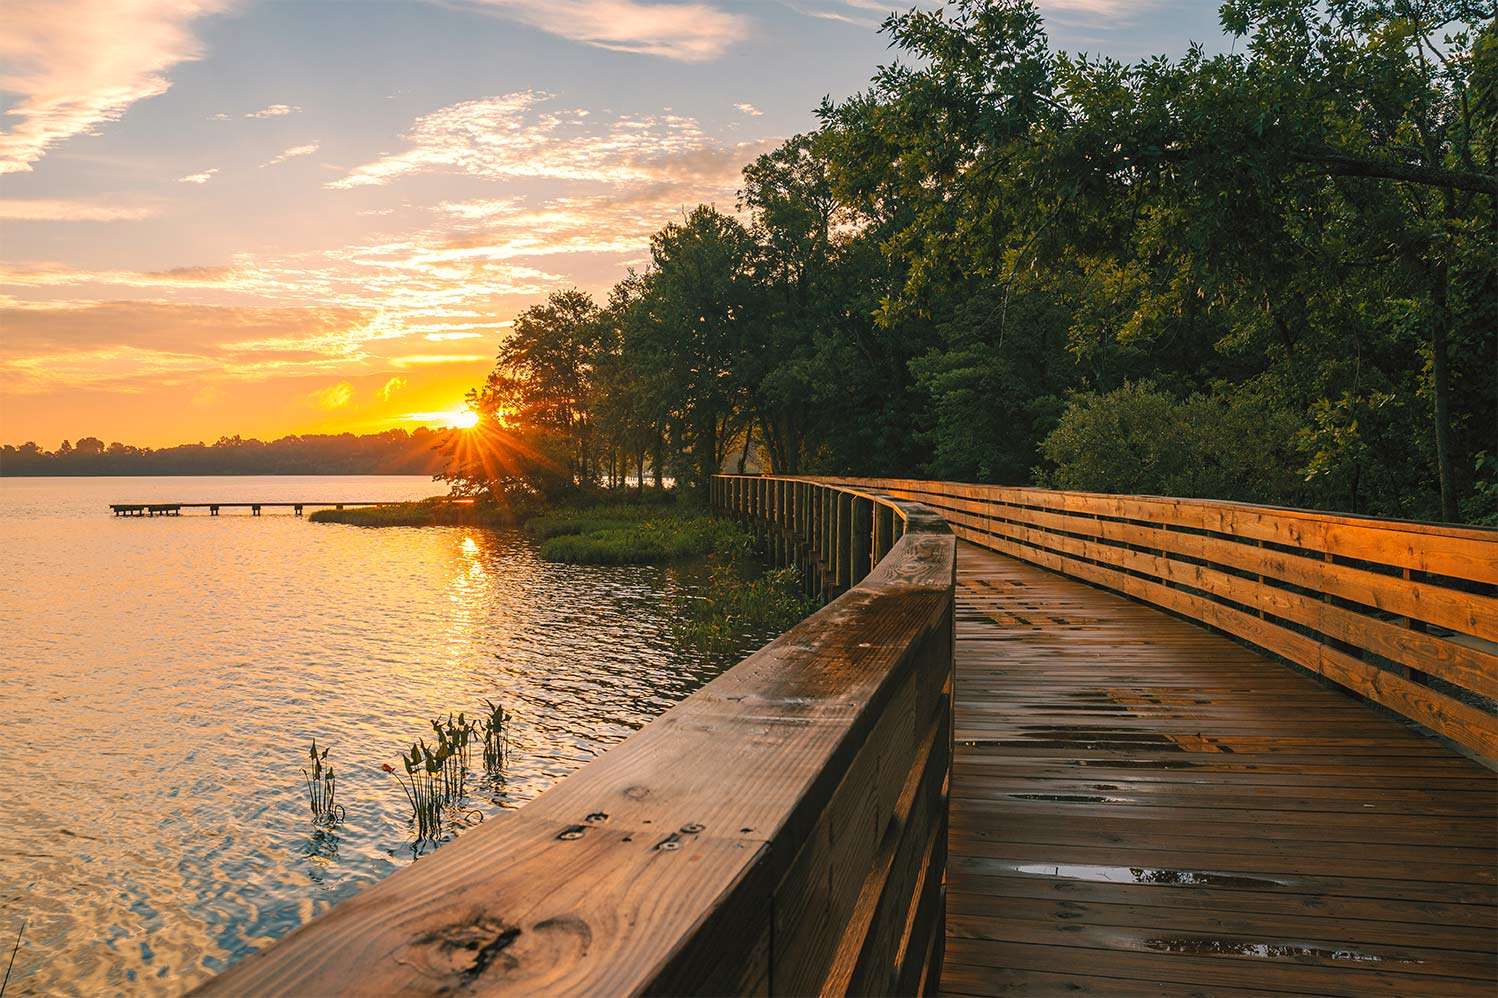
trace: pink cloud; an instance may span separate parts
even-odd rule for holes
[[[642,0],[472,0],[475,4],[527,25],[567,39],[601,48],[687,61],[704,61],[716,58],[749,33],[750,23],[746,18],[701,2],[646,2]]]

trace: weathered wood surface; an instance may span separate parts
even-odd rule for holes
[[[1490,764],[1498,759],[1498,530],[1394,521],[1202,500],[1106,495],[906,480],[838,479],[829,480],[921,502],[941,513],[961,539],[1198,620],[1324,677],[1442,736]]]
[[[1399,721],[1219,635],[1124,598],[962,542],[958,556],[956,751],[952,787],[947,928],[942,990],[951,995],[1492,995],[1498,982],[1498,892],[1494,883],[1498,786],[1492,773]]]
[[[351,899],[197,989],[203,995],[913,994],[934,992],[940,966],[945,910],[942,893],[950,762],[955,540],[940,518],[911,503],[881,500],[904,524],[903,538],[860,584],[517,812],[499,816]],[[740,512],[772,510],[764,482],[719,480],[714,499]],[[819,545],[830,578],[836,573],[838,532],[800,534],[798,545]],[[841,489],[802,488],[809,509],[835,512]]]

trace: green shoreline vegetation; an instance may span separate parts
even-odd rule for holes
[[[466,501],[437,497],[389,506],[315,510],[308,518],[314,522],[370,527],[480,526],[485,527],[521,527],[539,546],[540,557],[546,561],[578,565],[667,565],[698,562],[706,564],[705,581],[699,590],[675,605],[675,630],[679,639],[705,653],[716,654],[732,649],[746,632],[783,631],[813,612],[817,604],[804,594],[803,578],[797,568],[767,569],[749,531],[668,490],[651,488],[616,497],[576,495],[544,506],[537,499],[522,499],[508,505],[485,499]]]
[[[451,497],[433,496],[422,500],[378,506],[314,510],[308,516],[309,521],[367,527],[477,526],[485,527],[499,527],[514,526],[523,521],[524,512],[488,501],[454,501]]]

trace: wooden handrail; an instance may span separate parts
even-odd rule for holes
[[[942,514],[960,539],[1107,588],[1204,623],[1322,676],[1448,739],[1491,765],[1498,752],[1498,530],[1398,521],[1206,500],[1112,495],[898,479],[828,479],[852,487],[877,490],[922,503]]]
[[[815,551],[818,574],[842,595],[603,755],[517,811],[498,815],[429,856],[383,880],[199,987],[200,995],[640,994],[645,993],[893,994],[934,992],[942,953],[947,789],[951,763],[955,540],[940,516],[915,503],[851,488],[780,479],[719,479],[712,486],[717,508],[759,523],[782,557]]]

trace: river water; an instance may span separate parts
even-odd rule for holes
[[[489,813],[530,799],[697,688],[767,636],[745,634],[741,650],[714,660],[680,646],[670,631],[670,607],[698,582],[694,571],[545,564],[520,531],[461,528],[361,528],[310,523],[293,515],[189,512],[178,518],[113,518],[109,502],[405,499],[434,493],[426,478],[229,478],[0,479],[0,630],[6,654],[0,697],[0,963],[26,923],[7,995],[176,994],[412,860],[416,850],[403,793],[380,767],[430,730],[429,719],[497,700],[513,714],[511,757],[501,777],[476,788],[471,804]],[[347,819],[329,835],[310,822],[300,770],[312,738],[329,749]]]

